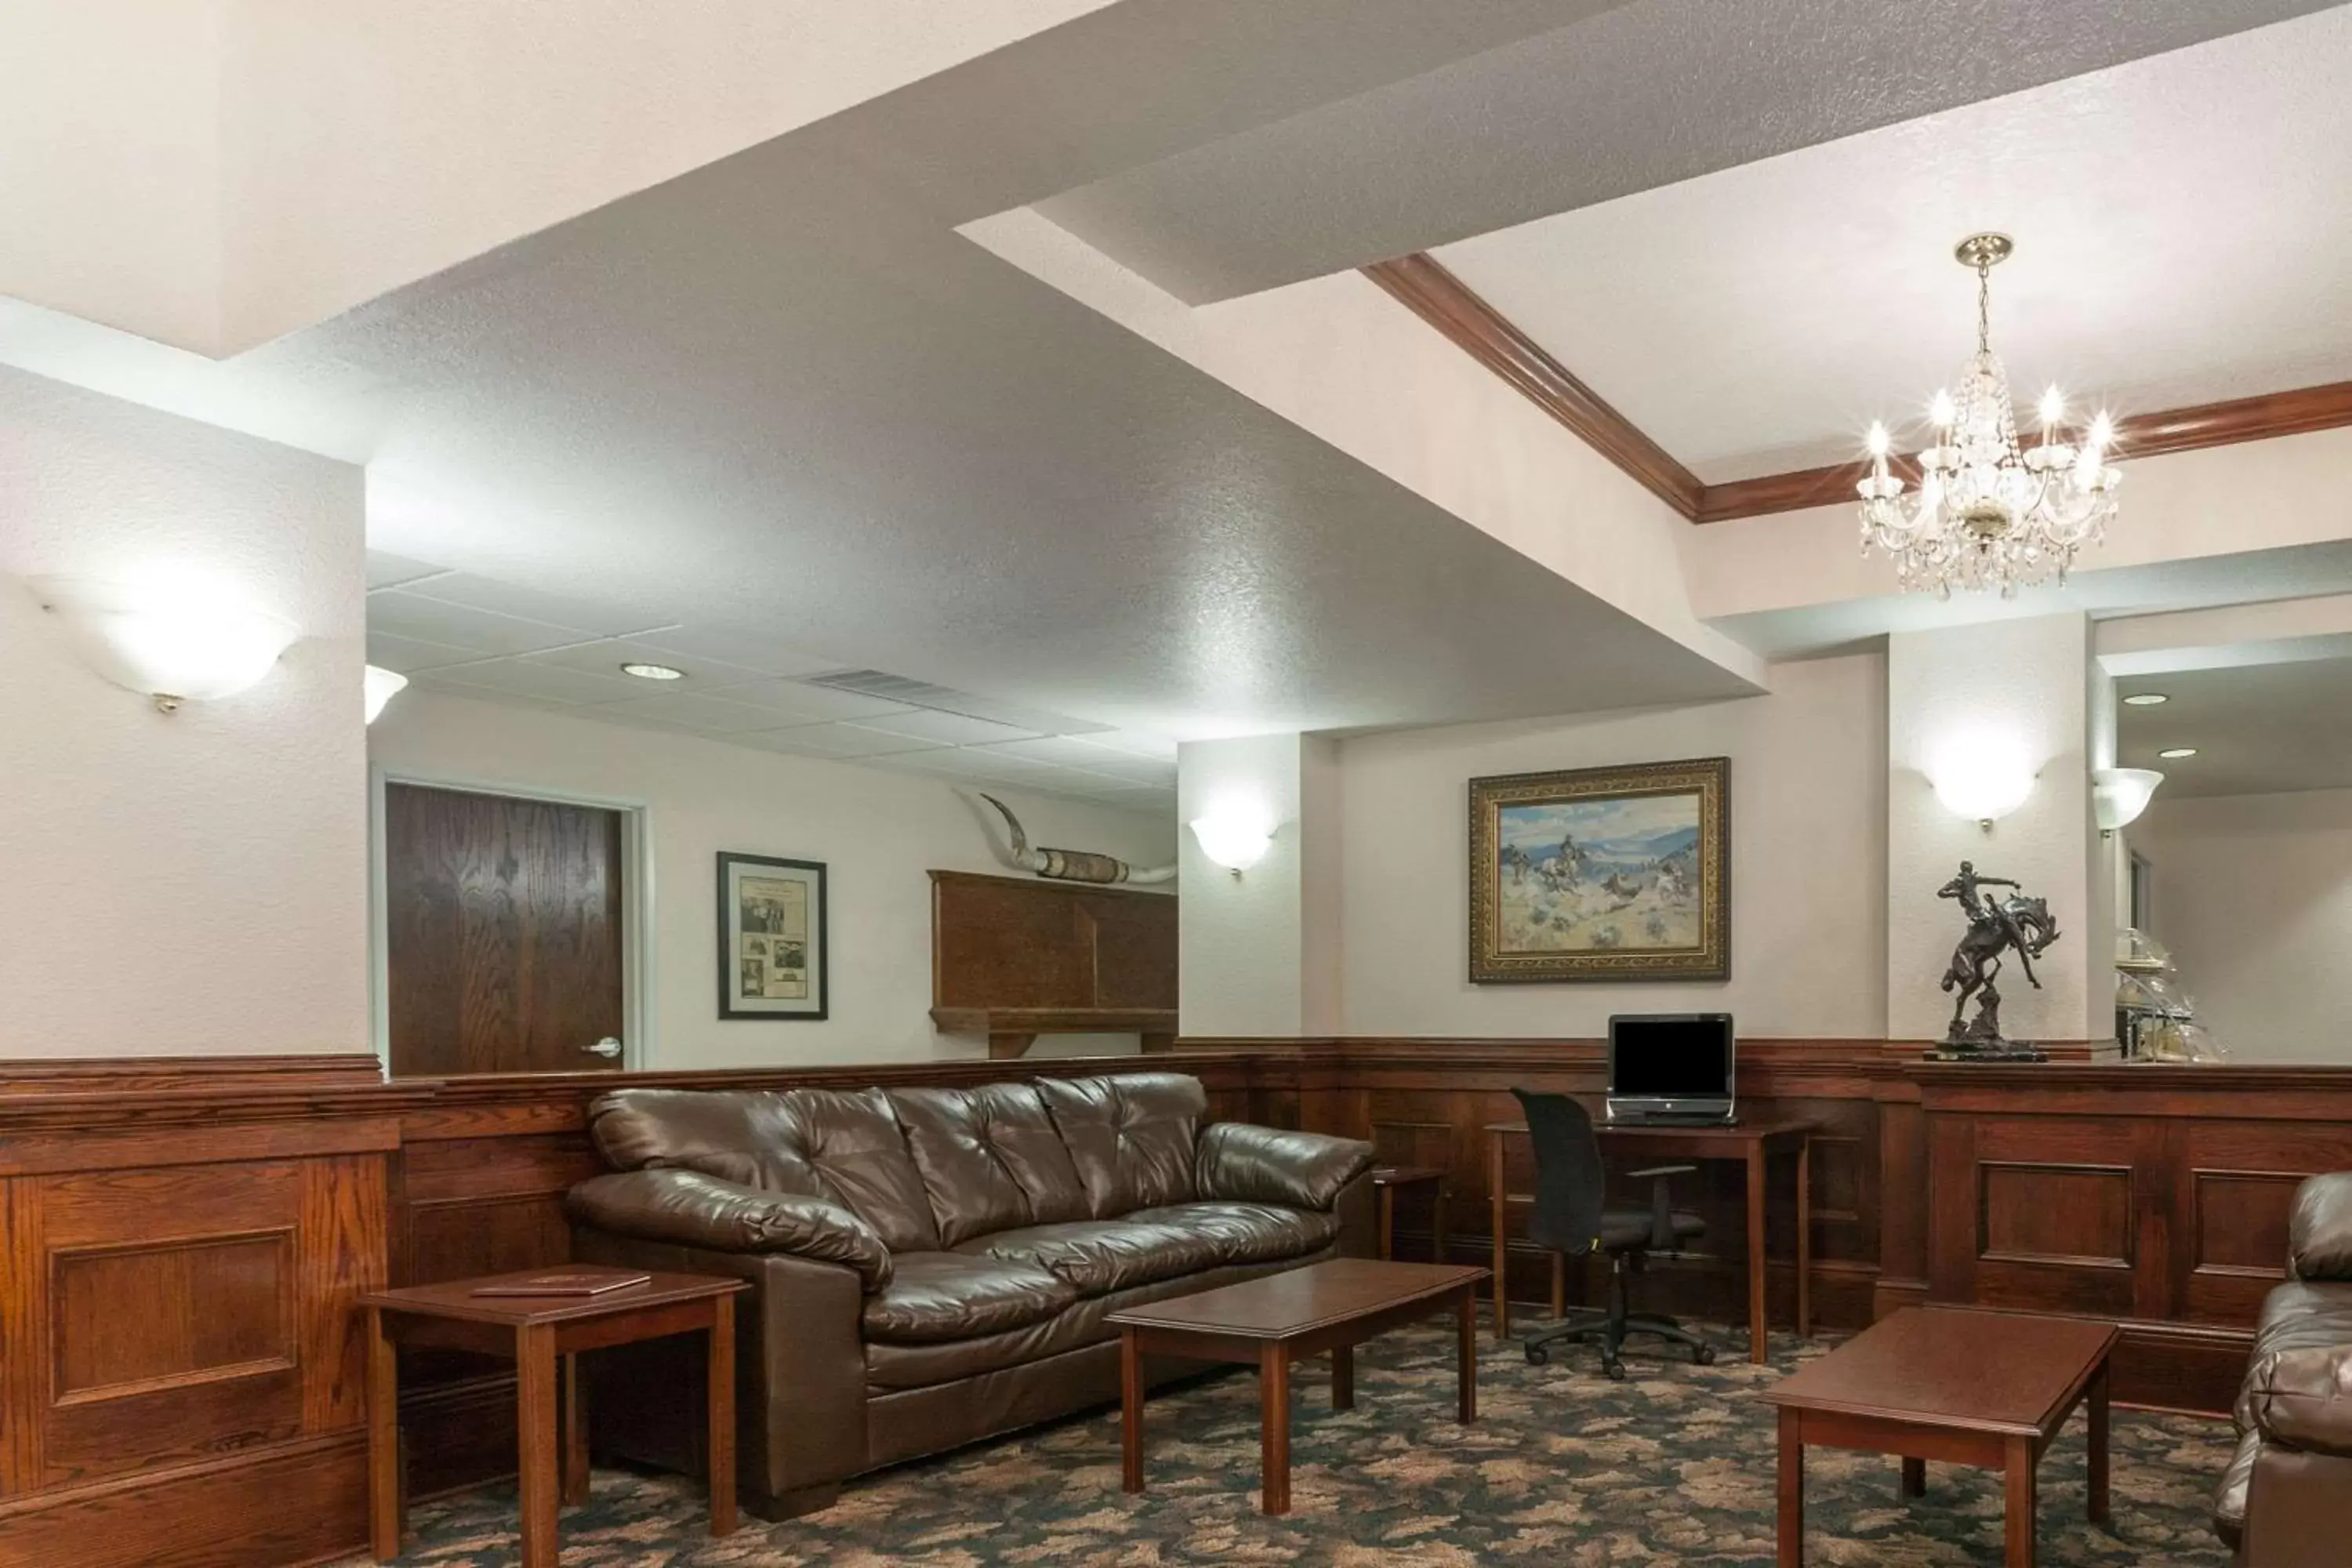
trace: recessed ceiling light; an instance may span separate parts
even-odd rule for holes
[[[2122,700],[2126,705],[2136,706],[2149,706],[2159,705],[2168,701],[2168,696],[2163,693],[2147,692],[2124,697]]]
[[[2161,760],[2181,760],[2193,757],[2199,754],[2197,747],[2177,747],[2160,751],[2158,754]]]
[[[646,662],[625,662],[619,667],[625,674],[640,679],[656,681],[675,681],[685,678],[685,671],[666,665]]]

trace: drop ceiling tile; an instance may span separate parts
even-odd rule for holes
[[[1145,757],[1174,762],[1177,755],[1177,742],[1171,738],[1147,731],[1129,730],[1112,730],[1086,733],[1085,740],[1087,743]]]
[[[366,587],[372,591],[444,574],[447,569],[389,552],[371,549],[366,551]]]
[[[778,714],[777,723],[840,721],[875,719],[919,711],[907,704],[861,696],[786,679],[757,680],[726,689],[727,698],[771,709]]]
[[[893,753],[930,752],[940,749],[935,742],[843,724],[814,724],[730,737],[744,744],[838,757],[877,757]]]
[[[405,637],[371,630],[366,637],[367,663],[405,674],[414,674],[423,670],[481,660],[486,657],[480,651]]]
[[[676,625],[673,617],[546,593],[538,589],[460,573],[454,573],[416,584],[412,591],[436,601],[578,630],[579,635],[568,640],[627,635]]]
[[[619,675],[622,663],[632,662],[661,664],[685,671],[686,679],[657,684],[626,676],[639,696],[659,692],[708,691],[765,679],[760,672],[747,668],[689,657],[635,638],[611,638],[578,644],[531,657],[533,662],[564,667],[598,674]]]
[[[436,688],[489,692],[564,705],[595,704],[608,708],[632,693],[623,682],[572,670],[545,667],[517,659],[503,658],[421,672],[416,678],[420,684]]]
[[[515,617],[415,595],[404,588],[374,592],[367,596],[368,629],[415,640],[477,650],[481,656],[513,655],[546,650],[588,640],[591,636],[572,628]]]
[[[1094,744],[1090,741],[1064,736],[1046,736],[1034,739],[997,742],[981,748],[990,752],[1067,766],[1089,768],[1104,763],[1139,761],[1129,753],[1111,751]]]
[[[773,678],[798,677],[843,668],[841,659],[793,647],[756,633],[706,626],[678,626],[640,638],[649,645],[687,658],[713,659],[751,669],[760,675]]]
[[[984,720],[972,719],[958,714],[919,710],[872,720],[867,727],[947,745],[965,746],[985,742],[1036,738],[1037,732]]]
[[[645,695],[651,683],[620,676],[616,682],[628,688],[629,700],[611,703],[614,712],[625,720],[638,720],[714,734],[729,734],[775,729],[775,714],[766,710],[710,695],[687,691],[655,690],[653,695]]]
[[[970,778],[1029,784],[1035,781],[1071,777],[1068,771],[1046,763],[1008,755],[985,748],[953,748],[923,753],[919,765],[927,769]]]
[[[1084,772],[1132,784],[1154,785],[1173,785],[1177,778],[1177,766],[1172,761],[1165,762],[1109,752],[1097,752],[1097,760],[1076,764]]]

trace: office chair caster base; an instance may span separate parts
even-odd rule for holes
[[[1549,1346],[1538,1342],[1527,1342],[1523,1348],[1526,1360],[1531,1365],[1543,1365],[1548,1363],[1550,1358]]]
[[[1622,1360],[1612,1358],[1602,1361],[1602,1371],[1612,1381],[1623,1382],[1627,1377],[1627,1371]]]
[[[1716,1362],[1717,1356],[1715,1349],[1710,1345],[1702,1344],[1695,1348],[1694,1360],[1696,1364],[1703,1366],[1713,1365]]]

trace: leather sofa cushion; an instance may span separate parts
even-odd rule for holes
[[[999,1334],[1051,1319],[1078,1300],[1078,1291],[1051,1273],[1025,1264],[958,1253],[932,1251],[896,1254],[893,1277],[887,1287],[864,1300],[860,1324],[867,1340],[883,1342],[932,1343]]]
[[[1327,1211],[1310,1211],[1265,1204],[1229,1202],[1198,1202],[1136,1211],[1126,1217],[1131,1223],[1148,1223],[1204,1237],[1219,1247],[1223,1263],[1245,1264],[1295,1258],[1328,1247],[1337,1239],[1339,1227],[1338,1216]]]
[[[1070,1155],[1034,1085],[1007,1082],[967,1089],[930,1088],[895,1090],[888,1092],[926,1188],[943,1246],[951,1247],[974,1236],[1034,1224],[1077,1220],[1088,1215],[1087,1195]]]
[[[1039,1079],[1036,1086],[1070,1153],[1087,1194],[1089,1216],[1098,1219],[1115,1218],[1139,1208],[1192,1201],[1197,1194],[1194,1163],[1198,1123],[1206,1108],[1206,1095],[1199,1080],[1186,1075],[1150,1073],[1064,1080]]]
[[[962,1243],[956,1251],[1044,1268],[1088,1298],[1202,1271],[1225,1262],[1224,1250],[1213,1237],[1172,1226],[1129,1220],[1068,1222],[1003,1231]]]
[[[1373,1145],[1361,1141],[1238,1123],[1217,1123],[1201,1130],[1194,1160],[1199,1197],[1272,1204],[1304,1209],[1330,1209],[1341,1187],[1372,1163]]]
[[[674,1168],[693,1170],[740,1186],[819,1197],[848,1208],[876,1230],[893,1252],[937,1250],[941,1243],[930,1203],[888,1099],[879,1088],[856,1091],[798,1089],[782,1093],[625,1089],[599,1098],[591,1108],[591,1133],[608,1161],[618,1169]]]
[[[2252,1356],[2231,1416],[2241,1435],[2253,1428],[2257,1381],[2267,1363],[2282,1355],[2328,1351],[2352,1344],[2352,1284],[2290,1282],[2273,1288],[2266,1296],[2258,1322]]]
[[[869,1341],[865,1347],[869,1395],[920,1388],[1015,1367],[1117,1340],[1118,1331],[1103,1321],[1113,1311],[1273,1274],[1329,1255],[1320,1252],[1291,1262],[1224,1267],[1081,1300],[1050,1320],[1009,1331],[958,1342],[919,1344]]]
[[[2290,1273],[2305,1281],[2352,1281],[2352,1172],[2338,1172],[2310,1177],[2299,1186],[2290,1221]]]
[[[2240,1544],[2254,1468],[2263,1445],[2259,1434],[2250,1432],[2242,1438],[2218,1486],[2211,1510],[2213,1528],[2225,1545],[2234,1551]]]

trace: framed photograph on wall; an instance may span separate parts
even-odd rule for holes
[[[1473,779],[1469,786],[1469,977],[1473,983],[1619,980],[1721,980],[1729,977],[1728,758],[1716,758]]]
[[[724,1019],[824,1019],[827,1016],[826,868],[822,863],[722,852],[718,857],[719,1016]]]

